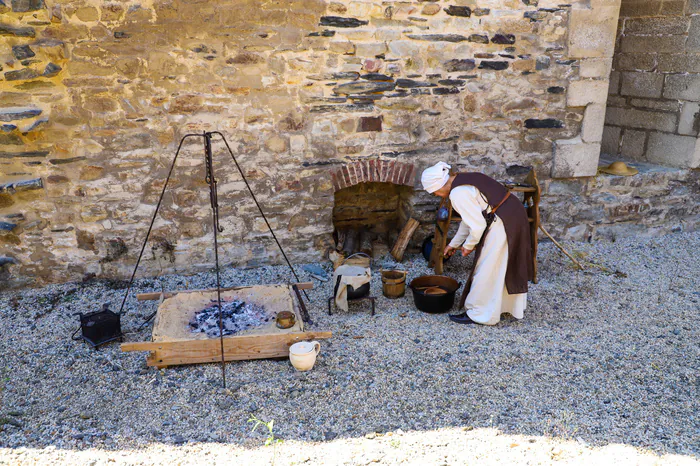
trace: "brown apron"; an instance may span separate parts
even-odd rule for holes
[[[508,244],[508,260],[505,281],[506,287],[509,294],[515,294],[526,293],[528,289],[528,281],[532,280],[534,275],[533,270],[529,223],[526,210],[517,197],[513,196],[502,184],[481,173],[461,173],[456,176],[451,186],[451,190],[463,185],[471,185],[478,189],[485,198],[491,208],[491,212],[483,211],[487,226],[474,251],[474,266],[471,270],[460,301],[460,308],[463,307],[471,287],[475,270],[487,235],[491,224],[496,218],[495,214],[497,209],[499,217],[503,222]]]

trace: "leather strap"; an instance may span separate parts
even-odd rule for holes
[[[510,197],[511,193],[509,191],[505,196],[499,203],[496,207],[492,209],[491,213],[493,214],[497,213],[496,212],[505,201]]]

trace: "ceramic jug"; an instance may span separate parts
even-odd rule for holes
[[[320,351],[320,343],[317,341],[313,341],[309,342],[299,342],[292,345],[289,350],[290,363],[299,371],[307,371],[313,368],[317,357]]]

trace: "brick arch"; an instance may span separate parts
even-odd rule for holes
[[[414,187],[415,169],[414,164],[390,160],[371,159],[359,161],[347,164],[341,167],[333,169],[330,174],[335,192],[336,191],[364,182],[383,182]]]

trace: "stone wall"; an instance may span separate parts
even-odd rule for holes
[[[618,155],[628,159],[679,167],[700,167],[700,46],[700,2],[696,0],[663,1],[659,0],[623,0],[618,30],[618,43],[613,66],[604,136],[603,151],[608,154]]]
[[[426,166],[442,159],[462,168],[480,170],[499,178],[522,176],[527,167],[535,167],[542,180],[596,175],[619,0],[577,0],[564,5],[552,0],[359,1],[289,0],[140,0],[1,0],[0,47],[3,55],[0,85],[0,231],[0,267],[4,284],[25,285],[100,277],[127,277],[131,271],[180,137],[188,133],[214,129],[225,133],[274,227],[293,260],[317,260],[331,243],[334,184],[330,174],[360,161],[398,162],[414,166],[413,179]],[[164,200],[142,268],[143,273],[190,272],[210,266],[212,259],[210,216],[201,143],[192,141],[185,144]],[[279,254],[227,154],[215,143],[223,232],[220,236],[224,263],[254,265],[279,260]],[[418,192],[415,203],[428,213],[435,202]],[[569,219],[551,227],[559,232],[571,227]],[[566,208],[566,195],[556,207]]]

